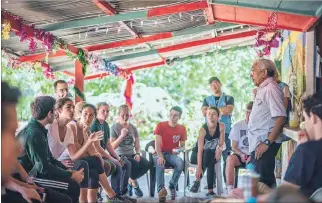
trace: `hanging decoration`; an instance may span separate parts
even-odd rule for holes
[[[46,78],[49,79],[53,79],[54,81],[55,77],[55,76],[52,69],[49,64],[45,63],[46,62],[41,62],[41,65],[43,69],[43,73]]]
[[[37,44],[33,38],[31,38],[29,45],[29,50],[32,50],[30,51],[35,52],[37,48]]]
[[[66,81],[68,85],[74,85],[75,83],[75,79],[73,78],[71,78]]]
[[[9,54],[2,50],[2,54],[8,61],[8,67],[12,67],[10,68],[15,69],[21,68],[27,66],[25,65],[31,66],[34,68],[42,68],[43,70],[42,72],[44,76],[48,79],[55,79],[55,76],[53,71],[49,64],[46,63],[42,61],[30,62],[26,62],[22,63],[19,59],[9,56]]]
[[[84,93],[81,91],[75,86],[74,85],[74,90],[76,95],[80,98],[83,100],[81,101],[86,101],[86,99]]]
[[[256,42],[254,46],[257,53],[259,57],[268,56],[271,52],[271,48],[277,48],[279,45],[279,40],[281,37],[281,31],[277,30],[276,27],[278,19],[278,15],[276,13],[272,13],[268,19],[268,21],[266,27],[264,31],[258,31],[256,38]]]
[[[9,39],[11,30],[11,25],[10,21],[6,20],[4,20],[2,32],[2,39]]]
[[[132,98],[133,88],[134,82],[135,84],[134,78],[132,73],[128,79],[127,78],[125,90],[124,92],[124,96],[126,101],[126,103],[129,107],[131,110],[133,106]]]
[[[95,54],[91,53],[89,55],[89,67],[97,71],[97,72],[101,71],[105,71],[115,76],[118,76],[126,80],[130,78],[131,75],[132,74],[127,71],[119,68],[118,66],[111,62],[106,59],[103,59],[99,56]]]
[[[38,46],[36,41],[39,40],[41,43],[44,50],[47,54],[45,60],[46,64],[48,64],[48,57],[50,52],[55,53],[60,48],[65,50],[67,56],[74,60],[79,60],[83,67],[83,73],[84,77],[87,71],[88,63],[86,53],[83,49],[79,48],[78,54],[76,55],[71,52],[68,47],[68,44],[62,40],[59,39],[49,32],[44,30],[35,28],[35,24],[30,26],[33,30],[33,33],[28,35],[25,30],[28,26],[28,25],[23,24],[22,20],[18,17],[8,12],[4,11],[4,26],[3,30],[10,33],[2,33],[2,38],[6,37],[9,38],[11,29],[10,18],[17,20],[20,25],[20,32],[14,33],[20,37],[20,42],[25,42],[27,39],[29,42],[29,49],[31,52],[35,52]],[[48,68],[45,68],[45,72],[48,77],[53,77],[47,72],[50,72]]]

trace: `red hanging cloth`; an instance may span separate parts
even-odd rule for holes
[[[133,74],[130,74],[130,76],[127,80],[126,83],[125,92],[124,90],[124,95],[126,102],[126,103],[129,107],[131,110],[133,105],[132,100],[132,94],[133,90],[134,80]]]

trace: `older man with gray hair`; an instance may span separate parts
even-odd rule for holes
[[[265,183],[268,187],[273,187],[276,183],[274,172],[275,162],[275,157],[281,145],[282,140],[281,140],[280,136],[286,117],[286,111],[283,104],[283,93],[281,89],[274,79],[274,77],[276,70],[275,64],[270,60],[266,59],[259,59],[254,62],[250,75],[256,87],[258,87],[248,125],[249,132],[248,136],[249,142],[249,150],[251,153],[251,162],[255,164],[256,170],[260,175],[260,182]]]

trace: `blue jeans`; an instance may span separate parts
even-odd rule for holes
[[[119,195],[123,195],[127,193],[127,188],[128,182],[131,172],[131,162],[127,160],[124,160],[125,162],[124,166],[122,167],[117,163],[112,160],[109,160],[114,163],[116,167],[116,171],[111,175],[111,186],[114,192]]]
[[[166,162],[166,164],[164,165],[159,165],[157,159],[158,161],[158,157],[156,154],[153,159],[155,167],[156,167],[156,175],[157,189],[158,193],[163,187],[164,189],[164,173],[165,165],[168,166],[172,167],[174,170],[173,175],[169,183],[169,188],[171,189],[175,189],[178,183],[180,176],[184,169],[184,162],[181,158],[176,155],[171,154],[166,152],[164,152],[162,153]]]

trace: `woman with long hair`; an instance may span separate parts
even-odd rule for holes
[[[215,173],[214,168],[216,163],[221,160],[222,151],[224,150],[225,130],[225,125],[219,122],[220,110],[216,107],[208,107],[206,117],[207,115],[207,122],[200,128],[199,135],[197,143],[191,155],[191,164],[198,164],[196,175],[196,180],[190,190],[190,191],[194,193],[198,192],[200,185],[200,181],[205,170],[207,169],[207,175],[208,193],[205,195],[210,196],[215,195],[213,189],[214,175]]]
[[[140,155],[141,148],[140,145],[139,134],[137,128],[133,124],[129,123],[130,111],[129,107],[126,105],[121,105],[118,112],[119,118],[118,122],[112,126],[111,131],[111,136],[110,140],[114,149],[119,156],[125,156],[129,160],[131,164],[131,168],[130,179],[128,185],[128,195],[132,197],[132,188],[134,188],[135,195],[142,198],[143,194],[136,180],[142,176],[147,173],[147,171],[152,167],[149,161]]]
[[[96,109],[94,105],[86,103],[82,108],[80,117],[78,121],[71,122],[68,124],[71,128],[73,132],[75,143],[74,148],[76,152],[82,150],[86,144],[91,135],[98,132],[90,133],[90,127],[93,121],[96,116]],[[93,159],[87,161],[90,169],[91,167],[97,171],[99,175],[99,182],[104,190],[107,194],[108,200],[114,202],[135,202],[137,201],[126,196],[120,196],[114,192],[109,183],[106,175],[104,169],[104,162],[102,158],[95,148],[92,143],[86,150],[85,152],[82,151],[83,156],[92,156],[96,158],[94,163]],[[99,131],[102,139],[104,133],[101,131]]]
[[[82,146],[77,145],[77,140],[73,132],[72,126],[69,124],[72,120],[74,115],[74,104],[72,100],[68,98],[62,98],[57,101],[55,106],[56,118],[52,125],[49,128],[48,136],[50,148],[54,157],[56,157],[63,162],[68,159],[73,161],[76,166],[78,162],[85,163],[89,169],[87,173],[88,178],[85,180],[83,186],[81,186],[80,202],[96,202],[96,194],[100,183],[110,199],[115,200],[115,193],[110,188],[102,166],[99,157],[95,156],[90,156],[90,154],[87,154],[88,149],[92,146],[92,143],[96,141],[101,140],[103,136],[103,132],[98,132],[90,134],[85,141]]]
[[[90,132],[94,132],[103,131],[104,135],[103,139],[94,143],[95,148],[99,154],[103,157],[105,170],[106,174],[111,174],[111,185],[113,189],[117,194],[122,195],[126,194],[128,191],[121,190],[121,186],[125,185],[125,189],[127,185],[130,174],[130,169],[131,171],[130,165],[131,163],[127,160],[123,160],[117,155],[112,146],[110,140],[110,129],[108,124],[106,121],[109,115],[110,107],[106,102],[99,102],[96,107],[97,113],[96,118],[91,126]],[[110,169],[105,167],[108,163],[110,165]]]

